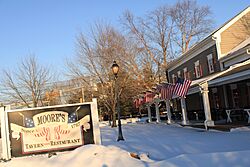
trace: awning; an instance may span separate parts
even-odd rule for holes
[[[225,84],[229,84],[234,82],[238,82],[243,80],[250,79],[250,64],[249,64],[242,66],[231,70],[224,74],[212,80],[208,81],[208,83],[210,87],[223,85]]]
[[[219,72],[208,76],[203,78],[192,81],[192,83],[187,94],[188,95],[192,94],[197,93],[200,91],[200,85],[207,83],[208,83],[208,86],[211,87],[227,84],[244,80],[249,79],[250,79],[250,59],[247,60],[241,63],[236,64],[232,66],[224,71]]]
[[[212,79],[220,73],[220,72],[213,74],[200,79],[194,80],[192,82],[187,94],[188,95],[200,92],[200,84],[203,83],[204,83]]]

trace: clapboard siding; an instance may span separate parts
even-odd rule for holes
[[[244,20],[242,19],[246,19],[250,20],[250,12],[248,12],[245,16],[237,21],[232,25],[224,31],[221,34],[221,53],[224,54],[228,53],[228,52],[239,44],[247,38],[248,35],[249,38],[249,33],[247,36],[247,33],[246,26],[244,26]]]

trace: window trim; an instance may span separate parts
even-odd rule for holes
[[[180,78],[181,78],[181,73],[180,69],[177,73],[177,77]]]
[[[211,54],[207,55],[207,57],[208,69],[210,74],[214,72],[215,71],[214,68],[213,60],[213,56],[214,55]],[[212,67],[212,68],[211,69],[211,67]]]
[[[188,76],[188,71],[186,66],[184,69],[183,67],[183,73],[184,79],[189,79]]]
[[[196,76],[196,78],[200,78],[201,77],[201,70],[200,70],[200,61],[198,60],[194,64],[195,65],[195,76]],[[198,73],[198,70],[199,70],[199,73]],[[198,75],[199,74],[199,75]]]
[[[177,80],[176,79],[176,75],[174,74],[172,74],[172,83],[174,84]]]

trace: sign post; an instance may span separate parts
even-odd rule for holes
[[[10,106],[4,106],[0,108],[0,113],[1,125],[1,129],[2,145],[2,158],[5,160],[10,160],[11,158],[10,146],[9,131],[8,122],[7,111],[5,110],[10,110]]]
[[[92,113],[91,111],[92,116],[93,126],[94,140],[95,144],[101,144],[101,137],[99,125],[98,109],[97,106],[97,100],[95,97],[93,100],[92,98],[93,104],[91,105],[91,109]]]

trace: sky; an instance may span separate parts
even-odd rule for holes
[[[88,33],[91,25],[99,21],[103,21],[115,26],[116,27],[120,26],[119,18],[125,10],[129,10],[137,16],[142,16],[148,12],[164,4],[172,4],[176,2],[175,0],[91,0],[76,0],[72,1],[60,0],[21,0],[0,0],[0,58],[1,65],[0,70],[5,69],[14,69],[24,58],[34,53],[41,64],[49,66],[61,73],[66,70],[65,64],[66,58],[71,59],[75,54],[75,45],[76,37],[79,32]],[[213,13],[213,18],[215,23],[215,27],[218,27],[240,12],[243,9],[250,5],[250,0],[197,0],[198,4],[210,6]]]

